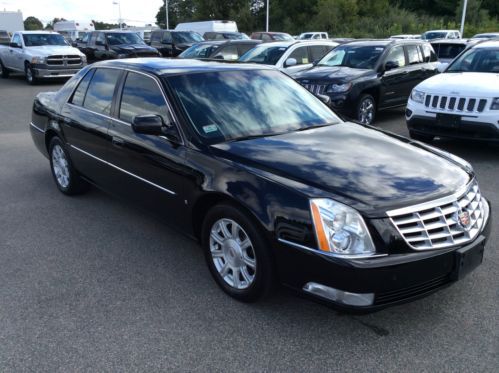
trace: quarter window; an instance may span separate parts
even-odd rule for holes
[[[74,93],[72,98],[71,103],[78,106],[83,106],[85,97],[88,87],[89,84],[96,69],[92,69],[86,74],[79,84],[78,87]]]
[[[392,49],[391,49],[387,56],[386,61],[386,62],[391,61],[397,63],[398,63],[398,67],[404,67],[406,64],[405,56],[404,52],[403,47],[399,46]]]
[[[307,47],[300,47],[296,49],[289,55],[288,59],[292,58],[296,59],[298,65],[306,64],[310,63],[309,60],[308,54]]]
[[[111,112],[111,107],[115,88],[121,73],[121,71],[116,69],[102,69],[96,69],[96,70],[87,90],[83,105],[86,109],[109,116]]]
[[[415,64],[417,64],[423,62],[422,60],[422,56],[421,56],[417,45],[408,45],[410,46],[406,46],[408,55],[408,62],[410,65]]]
[[[424,44],[422,45],[423,51],[424,62],[432,62],[437,61],[437,57],[432,47],[428,44]]]
[[[119,118],[125,122],[132,123],[135,116],[140,115],[146,115],[151,114],[160,115],[165,123],[172,123],[171,118],[161,91],[158,85],[153,79],[137,73],[129,72],[123,90],[119,114]]]

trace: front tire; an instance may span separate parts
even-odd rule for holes
[[[50,164],[53,177],[57,187],[63,193],[67,195],[73,195],[85,193],[89,188],[89,184],[81,178],[73,167],[69,155],[65,149],[63,142],[57,137],[53,137],[50,142],[49,148]]]
[[[206,261],[210,271],[213,277],[222,290],[235,299],[245,302],[254,302],[270,293],[274,285],[273,276],[273,263],[269,250],[269,246],[264,238],[262,230],[245,214],[235,207],[229,204],[222,204],[214,207],[209,211],[203,223],[202,232],[202,243]]]
[[[417,133],[410,131],[410,134],[409,132],[411,139],[412,139],[423,142],[429,142],[433,141],[434,137],[433,135],[429,135]]]
[[[2,61],[0,59],[0,76],[4,79],[5,79],[9,78],[10,72],[4,65]]]
[[[30,85],[36,85],[38,82],[38,80],[35,75],[33,69],[29,63],[26,63],[25,68],[25,74],[26,82]]]
[[[361,96],[357,105],[357,121],[362,124],[368,125],[372,125],[374,123],[376,112],[376,103],[374,97],[368,94],[365,94]]]

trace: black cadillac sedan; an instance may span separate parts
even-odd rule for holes
[[[49,160],[55,184],[62,193],[72,195],[84,192],[92,184],[150,211],[199,241],[203,247],[208,267],[218,285],[231,296],[242,301],[254,301],[268,293],[277,282],[346,310],[374,310],[426,295],[461,278],[481,263],[490,225],[490,206],[481,193],[474,173],[468,162],[429,146],[366,126],[343,122],[318,98],[290,78],[272,68],[250,65],[237,65],[189,60],[136,59],[101,62],[85,68],[56,93],[40,93],[35,100],[30,128],[35,145]]]

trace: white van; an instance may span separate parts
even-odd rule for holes
[[[94,23],[90,22],[86,22],[71,20],[73,21],[60,21],[55,23],[53,27],[55,31],[61,34],[70,40],[75,41],[80,38],[82,38],[84,34],[88,32],[95,31]]]
[[[175,27],[175,31],[191,31],[196,32],[202,35],[207,32],[238,32],[237,24],[233,21],[221,20],[215,20],[211,21],[206,21],[194,22],[180,23]]]

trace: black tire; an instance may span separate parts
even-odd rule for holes
[[[432,142],[435,136],[417,133],[410,131],[410,135],[411,139],[412,139],[423,142]]]
[[[239,209],[233,205],[224,203],[213,207],[207,214],[203,222],[202,231],[202,244],[207,264],[212,275],[216,282],[222,289],[226,293],[237,300],[245,302],[254,302],[269,295],[272,291],[275,285],[273,260],[270,252],[270,246],[264,238],[264,234],[261,228],[249,217]],[[226,282],[217,269],[210,247],[210,237],[212,229],[221,219],[229,219],[237,223],[243,229],[242,234],[246,235],[250,240],[255,263],[256,263],[252,281],[248,287],[244,289],[238,289]],[[242,272],[238,277],[244,280]],[[231,275],[233,278],[233,271]]]
[[[59,137],[56,136],[51,139],[49,146],[49,155],[51,171],[56,185],[61,192],[67,195],[75,195],[85,193],[89,188],[89,184],[79,176],[73,166],[69,155]],[[67,168],[64,173],[67,177],[67,183],[61,182],[57,175],[57,169],[56,160],[57,156],[54,157],[54,153],[60,150],[63,154],[67,164]]]
[[[371,125],[374,123],[376,114],[376,102],[373,96],[368,94],[362,94],[357,104],[356,113],[356,119],[359,123],[364,124]]]
[[[35,75],[33,70],[30,64],[28,63],[26,63],[25,68],[25,74],[26,82],[30,85],[35,85],[38,83],[38,79]]]
[[[4,79],[5,79],[9,78],[10,74],[10,70],[6,68],[1,60],[0,61],[0,76]]]

